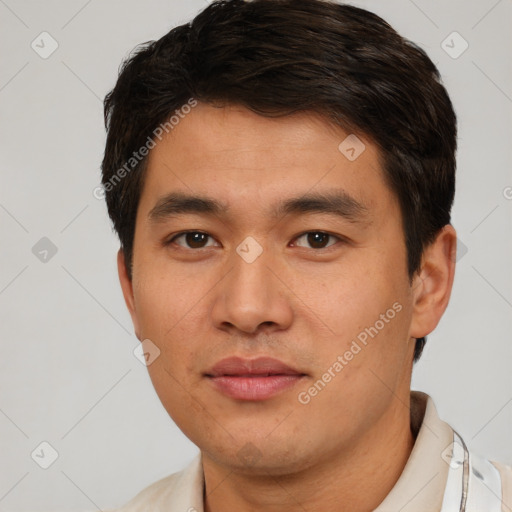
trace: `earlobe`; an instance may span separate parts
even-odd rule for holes
[[[413,312],[410,336],[414,338],[421,338],[431,333],[439,322],[448,304],[454,280],[456,253],[456,233],[452,225],[446,225],[439,233],[435,240],[424,250],[421,267],[414,277],[412,285],[413,303]]]
[[[131,316],[136,336],[140,340],[138,320],[134,297],[132,280],[128,274],[124,253],[122,249],[119,249],[117,256],[117,260],[118,274],[124,298],[127,307]]]

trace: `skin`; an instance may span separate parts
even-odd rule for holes
[[[399,478],[415,442],[409,426],[410,383],[415,339],[433,331],[446,308],[453,282],[456,238],[454,229],[448,224],[423,254],[422,266],[411,281],[408,276],[405,242],[398,201],[385,182],[376,146],[362,134],[365,149],[355,161],[349,161],[337,148],[348,134],[311,112],[273,119],[259,116],[240,106],[215,107],[199,103],[150,153],[136,221],[132,280],[128,278],[122,251],[118,255],[119,277],[138,339],[150,339],[162,353],[148,368],[154,387],[169,415],[202,452],[206,486],[205,511],[371,511],[384,499]],[[216,390],[204,373],[220,360],[233,355],[248,358],[271,356],[306,374],[296,385],[262,402],[233,400]],[[326,213],[299,213],[273,218],[270,209],[285,198],[341,189],[366,208],[357,221]],[[189,213],[152,219],[149,214],[161,198],[172,191],[205,196],[227,203],[220,215]],[[364,329],[372,326],[397,302],[402,309],[305,405],[297,397],[317,382]],[[264,252],[249,264],[235,250],[248,235],[255,239]],[[185,236],[166,243],[186,229],[210,234],[202,244],[188,244]],[[307,232],[325,232],[333,235],[316,246],[308,239]]]

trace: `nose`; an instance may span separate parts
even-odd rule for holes
[[[280,277],[276,265],[272,263],[269,253],[265,250],[255,261],[249,262],[245,260],[235,252],[230,259],[230,270],[216,289],[216,296],[212,311],[214,325],[221,330],[238,330],[250,334],[256,333],[260,330],[268,331],[285,329],[290,326],[293,318],[293,312],[289,298],[290,293]]]

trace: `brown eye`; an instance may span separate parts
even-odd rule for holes
[[[336,236],[323,232],[308,232],[298,237],[297,240],[305,239],[310,248],[317,249],[323,249],[328,247],[332,245],[336,242]],[[306,246],[300,243],[295,244],[302,247]],[[334,239],[333,243],[328,244],[330,239]]]
[[[208,246],[207,244],[208,240],[212,238],[207,233],[191,231],[179,234],[174,237],[170,240],[171,244],[173,242],[182,247],[193,249],[198,249],[203,248]],[[185,244],[176,242],[181,239],[184,240]]]

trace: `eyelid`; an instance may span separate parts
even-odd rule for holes
[[[323,234],[335,239],[339,242],[347,242],[347,239],[339,235],[334,234],[327,231],[321,230],[308,230],[297,235],[293,238],[293,242],[294,241],[306,235],[313,233],[318,233]],[[317,249],[312,248],[315,252],[319,252],[325,250],[327,250],[336,245],[336,243],[334,243],[323,248]],[[302,248],[308,248],[301,246],[296,246]]]
[[[174,234],[164,239],[163,244],[165,246],[170,245],[175,242],[176,239],[189,233],[197,233],[205,235],[209,238],[216,241],[214,237],[210,234],[204,231],[198,230],[185,230],[187,231],[182,231]],[[206,249],[212,246],[207,246],[199,248],[200,249],[194,248],[190,248],[182,246],[183,245],[175,244],[179,247],[185,249],[189,249],[195,251],[202,249]]]

